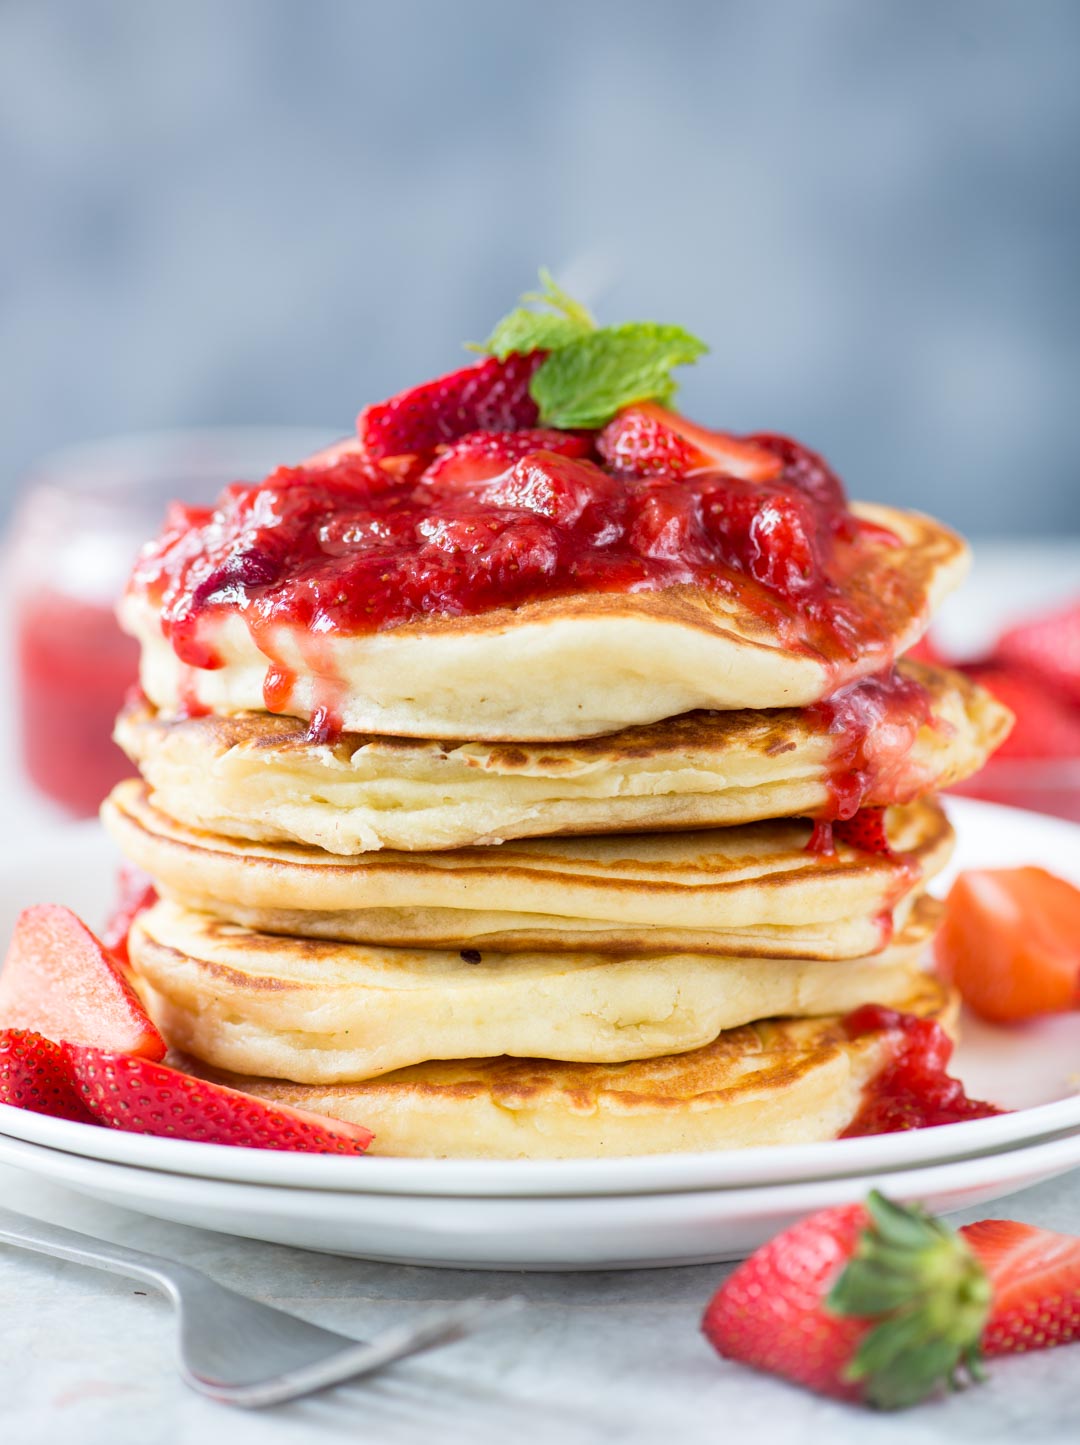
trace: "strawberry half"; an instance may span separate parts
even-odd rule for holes
[[[81,1101],[71,1080],[62,1046],[33,1031],[6,1029],[0,1031],[0,1102],[37,1113],[78,1122],[96,1123],[95,1118]]]
[[[1012,627],[1002,635],[995,650],[996,657],[1010,666],[1023,668],[1076,707],[1080,707],[1080,599],[1064,608]]]
[[[395,456],[428,452],[476,431],[513,431],[537,426],[539,412],[528,390],[531,378],[548,353],[536,350],[526,355],[509,355],[504,362],[493,357],[409,389],[381,403],[370,405],[360,413],[357,423],[358,434],[367,456],[374,460]]]
[[[847,819],[832,821],[832,833],[834,840],[868,853],[893,856],[886,829],[886,808],[863,807],[859,809],[853,816]]]
[[[958,988],[966,1003],[979,1015],[994,1022],[1007,1023],[1080,1007],[1080,889],[1043,869],[1031,866],[1012,869],[965,870],[958,876],[947,897],[945,915],[934,945],[939,968]]]
[[[117,897],[102,933],[102,943],[125,967],[129,964],[128,951],[128,938],[131,927],[137,917],[156,902],[158,897],[155,886],[149,876],[140,869],[125,863],[120,867],[117,877]]]
[[[586,458],[593,447],[588,435],[542,428],[530,428],[515,432],[478,431],[470,434],[443,450],[422,474],[421,481],[432,486],[466,487],[494,479],[531,452],[540,450],[574,458]]]
[[[840,1399],[890,1409],[913,1405],[966,1370],[978,1379],[980,1340],[990,1306],[990,1282],[969,1245],[948,1227],[915,1207],[897,1206],[874,1191],[865,1204],[823,1210],[777,1236],[736,1269],[710,1302],[702,1322],[705,1335],[721,1355]]]
[[[69,1043],[63,1046],[64,1060],[81,1102],[97,1122],[128,1132],[234,1146],[316,1153],[362,1154],[375,1136],[366,1128],[283,1105],[276,1105],[149,1060]]]
[[[18,918],[0,980],[0,1028],[30,1030],[58,1042],[70,1042],[108,1048],[153,1059],[163,1058],[167,1047],[112,955],[71,910],[58,905],[40,905],[24,910]]]
[[[982,1338],[983,1352],[989,1356],[1018,1353],[1070,1343],[1080,1338],[1080,1239],[1046,1231],[1024,1223],[1004,1220],[989,1220],[962,1227],[959,1232],[985,1269],[992,1285],[992,1305]]]
[[[597,448],[604,460],[614,469],[641,475],[683,476],[703,471],[715,471],[752,481],[763,481],[777,477],[782,469],[782,461],[765,448],[729,435],[704,428],[654,402],[644,402],[625,408],[599,433]]]

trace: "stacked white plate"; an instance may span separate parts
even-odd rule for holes
[[[1080,1166],[1080,1012],[1006,1031],[967,1020],[954,1067],[973,1096],[988,1098],[1016,1112],[939,1129],[794,1147],[602,1160],[490,1161],[323,1157],[236,1149],[143,1137],[47,1118],[0,1105],[0,1160],[80,1192],[173,1221],[301,1247],[402,1263],[495,1269],[591,1269],[689,1264],[738,1257],[798,1217],[820,1207],[860,1199],[875,1184],[900,1200],[921,1200],[938,1212],[979,1205]],[[0,929],[5,937],[18,910],[32,901],[67,902],[93,921],[111,894],[113,855],[95,827],[75,827],[39,853],[0,864]],[[959,800],[949,805],[961,840],[955,867],[1041,864],[1080,882],[1080,828],[1032,814]]]

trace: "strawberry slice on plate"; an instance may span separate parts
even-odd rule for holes
[[[94,1117],[80,1099],[71,1078],[62,1046],[34,1032],[14,1029],[5,1029],[0,1032],[0,1103],[63,1119],[86,1123],[96,1123]]]
[[[163,1058],[167,1047],[111,953],[69,908],[47,903],[29,908],[20,913],[0,978],[0,1028],[30,1030],[56,1042],[71,1042],[103,1047],[156,1060]]]
[[[1009,1022],[1076,1008],[1080,1002],[1080,888],[1038,867],[994,870],[969,870],[959,875],[947,897],[945,916],[934,944],[940,971],[956,985],[968,1006],[990,1021]]]
[[[596,444],[600,454],[612,468],[641,475],[687,475],[704,471],[715,471],[752,481],[764,481],[777,477],[782,469],[782,461],[766,448],[724,433],[709,430],[654,402],[641,402],[623,409],[600,433]]]
[[[1080,1339],[1080,1239],[1047,1231],[1025,1223],[1005,1220],[987,1220],[962,1227],[959,1232],[984,1267],[991,1282],[992,1305],[982,1338],[982,1350],[988,1356],[1017,1353],[1065,1344]]]
[[[96,1122],[128,1132],[233,1146],[317,1153],[362,1155],[375,1135],[363,1127],[283,1105],[272,1104],[221,1085],[192,1076],[151,1060],[68,1043],[61,1050],[78,1099]]]
[[[511,431],[536,427],[540,413],[528,389],[533,375],[548,353],[535,351],[525,355],[511,354],[503,362],[493,357],[406,390],[385,401],[366,407],[357,420],[358,435],[368,457],[375,459],[428,452],[476,431]]]

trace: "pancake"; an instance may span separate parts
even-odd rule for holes
[[[809,1019],[773,1019],[722,1033],[713,1043],[684,1054],[613,1065],[580,1064],[504,1058],[424,1063],[364,1083],[305,1085],[209,1070],[197,1060],[186,1060],[186,1067],[258,1096],[367,1125],[375,1131],[371,1154],[423,1157],[536,1158],[621,1156],[818,1142],[839,1136],[858,1112],[864,1088],[888,1062],[893,1048],[887,1032],[870,1033],[850,1041],[838,1016]],[[913,981],[901,1008],[954,1027],[959,998],[926,974]]]
[[[698,1049],[726,1030],[772,1015],[843,1013],[867,1002],[896,1004],[910,993],[921,953],[938,921],[941,905],[925,898],[896,942],[877,956],[839,963],[683,954],[613,958],[595,954],[485,953],[397,949],[296,939],[252,932],[161,901],[140,917],[131,931],[129,953],[140,994],[169,1044],[222,1068],[313,1084],[361,1080],[425,1061],[505,1054],[593,1062],[639,1059]]]
[[[261,710],[272,696],[275,711],[307,719],[332,712],[346,731],[426,739],[547,740],[595,736],[699,709],[771,708],[810,705],[856,677],[882,671],[923,634],[932,611],[966,572],[968,553],[961,538],[926,516],[859,503],[853,512],[892,533],[864,546],[842,581],[844,594],[864,623],[857,645],[825,653],[807,644],[805,623],[771,595],[766,610],[748,604],[745,589],[727,593],[699,586],[561,596],[466,616],[432,615],[373,632],[321,631],[282,621],[262,625],[257,640],[240,609],[227,606],[202,614],[187,644],[214,655],[214,668],[186,666],[163,634],[159,600],[133,585],[119,606],[122,625],[141,642],[141,686],[156,707],[171,714],[203,708],[219,713]]]
[[[817,816],[831,809],[836,776],[851,765],[861,739],[836,730],[825,708],[692,713],[598,739],[548,744],[449,743],[348,734],[333,743],[310,743],[303,722],[262,712],[169,719],[143,700],[129,704],[118,718],[115,739],[141,771],[162,811],[181,822],[229,837],[265,841],[292,841],[347,855],[383,848],[415,852],[535,836],[731,826],[776,817]],[[930,717],[874,697],[872,682],[860,683],[851,696],[866,700],[860,767],[869,784],[867,805],[901,803],[951,785],[979,769],[1007,732],[1010,714],[987,692],[956,673],[904,661],[898,670],[903,682],[925,688]]]
[[[842,844],[830,856],[807,851],[812,824],[803,820],[783,820],[700,832],[540,839],[428,854],[381,851],[349,859],[293,844],[245,844],[179,825],[150,803],[144,785],[132,780],[118,785],[101,810],[105,825],[128,859],[153,877],[163,895],[189,908],[267,932],[397,946],[641,953],[677,949],[790,957],[844,958],[871,952],[883,944],[889,916],[945,865],[951,850],[953,833],[938,803],[929,800],[890,810],[886,822],[895,854],[871,854]]]

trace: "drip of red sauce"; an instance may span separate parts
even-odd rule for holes
[[[814,822],[810,838],[806,846],[806,851],[826,857],[834,856],[836,851],[833,833],[832,819],[819,819]]]
[[[946,1072],[954,1048],[951,1039],[937,1022],[875,1005],[866,1005],[847,1016],[843,1022],[846,1034],[851,1039],[882,1030],[889,1031],[892,1058],[867,1087],[858,1113],[841,1137],[858,1137],[931,1127],[998,1115],[1007,1112],[995,1105],[969,1098],[962,1083]]]
[[[313,744],[326,744],[336,742],[342,735],[342,723],[340,715],[329,705],[318,705],[313,713],[306,735],[306,741]]]
[[[293,687],[296,681],[296,674],[290,669],[280,664],[272,663],[266,672],[263,684],[263,695],[266,708],[271,712],[280,712],[285,710]]]
[[[808,710],[811,718],[835,739],[828,779],[830,798],[829,818],[845,820],[851,817],[870,800],[889,772],[903,765],[919,731],[931,718],[931,699],[925,687],[914,678],[893,670],[846,685]],[[831,832],[815,833],[810,846],[815,851],[832,852]],[[908,799],[890,795],[881,801],[904,801]]]
[[[220,664],[201,624],[207,614],[239,613],[273,662],[273,630],[282,623],[313,636],[389,629],[426,616],[461,616],[582,592],[624,592],[692,585],[736,597],[789,646],[815,652],[828,662],[878,652],[889,662],[897,608],[909,615],[913,601],[901,576],[876,593],[866,578],[867,554],[897,540],[848,512],[839,484],[808,451],[783,438],[762,437],[784,464],[776,480],[756,484],[713,471],[677,478],[614,473],[593,461],[532,452],[500,476],[448,482],[375,464],[354,451],[333,454],[329,463],[281,469],[260,484],[229,487],[214,510],[173,505],[160,540],[143,552],[130,587],[152,598],[178,657],[195,668]],[[282,699],[284,675],[272,671],[267,706]]]

